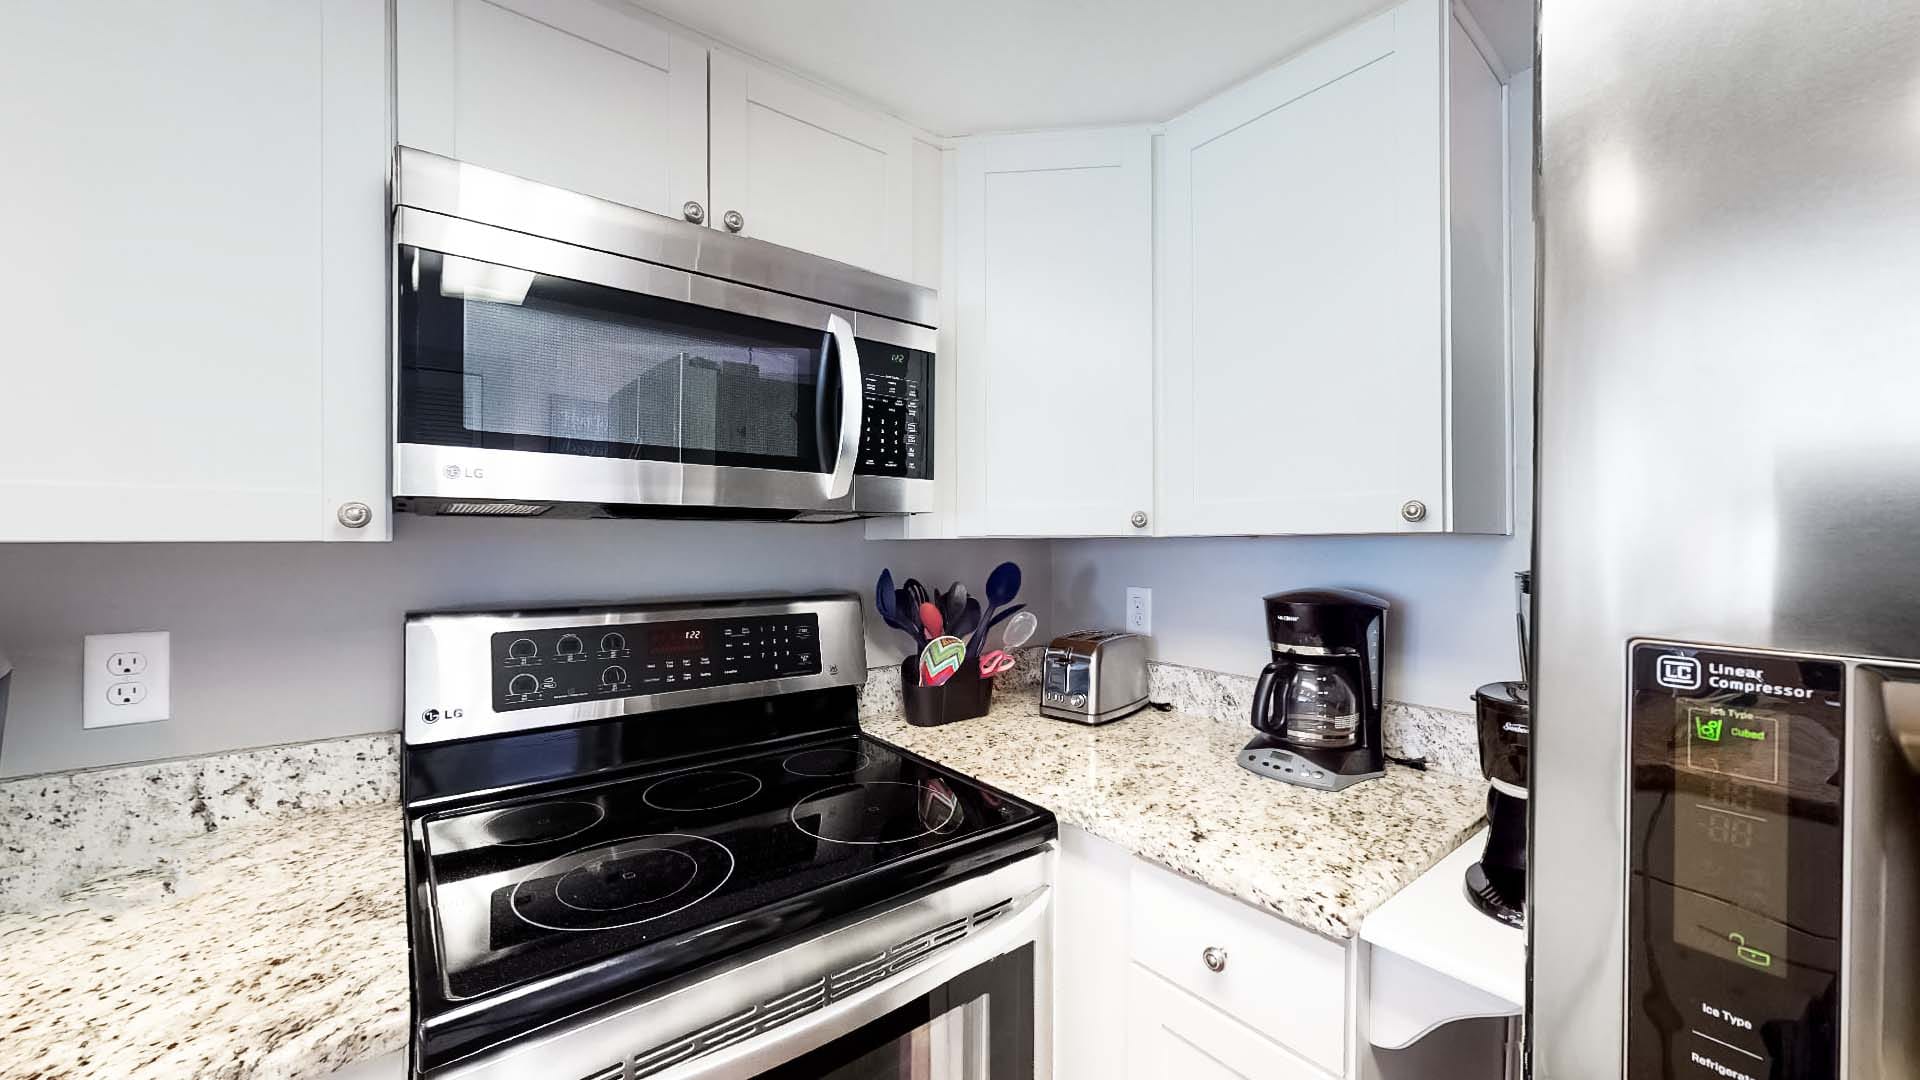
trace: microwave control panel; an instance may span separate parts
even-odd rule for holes
[[[858,341],[863,373],[864,421],[856,470],[857,475],[931,479],[930,430],[933,354],[869,340]]]
[[[504,712],[594,700],[619,698],[815,674],[821,671],[818,616],[811,613],[568,627],[496,633],[490,639],[493,709]]]
[[[1666,1080],[1788,1080],[1838,1076],[1844,862],[1845,667],[1833,660],[1641,641],[1630,646],[1629,729],[1628,1075]]]

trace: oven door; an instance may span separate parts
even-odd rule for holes
[[[773,511],[851,511],[866,397],[852,312],[703,275],[405,206],[397,216],[396,401],[396,496],[433,502],[649,505]]]
[[[1049,1080],[1051,1073],[1051,882],[1055,856],[1049,848],[766,954],[747,958],[639,1002],[621,1002],[426,1076],[430,1080],[711,1080],[892,1080]]]

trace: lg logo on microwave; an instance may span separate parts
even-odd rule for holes
[[[455,464],[449,464],[443,468],[443,475],[449,480],[472,479],[484,479],[484,467],[465,467]]]

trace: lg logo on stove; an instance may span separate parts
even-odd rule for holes
[[[441,718],[452,719],[459,719],[464,715],[464,709],[454,708],[443,711],[438,709],[430,708],[423,711],[421,718],[424,723],[429,724],[437,723]]]

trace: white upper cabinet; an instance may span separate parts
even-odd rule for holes
[[[386,186],[390,165],[385,4],[380,0],[201,0],[183,5],[77,1],[11,6],[0,45],[0,132],[12,164],[0,171],[0,296],[7,328],[0,383],[0,541],[384,539],[388,536]]]
[[[1162,259],[1157,531],[1163,534],[1245,534],[1506,531],[1510,488],[1504,333],[1461,334],[1449,305],[1449,289],[1477,305],[1468,317],[1504,327],[1504,247],[1492,242],[1491,259],[1449,260],[1448,175],[1472,186],[1479,227],[1499,228],[1503,211],[1500,89],[1481,86],[1464,106],[1479,111],[1465,161],[1449,161],[1449,16],[1442,0],[1411,0],[1335,36],[1170,123],[1165,134],[1160,175]]]
[[[994,137],[963,142],[956,151],[956,355],[941,360],[957,365],[957,430],[942,434],[957,443],[957,530],[960,535],[1111,536],[1146,532],[1153,496],[1152,203],[1151,137],[1145,129]]]
[[[801,80],[718,49],[711,55],[710,106],[712,225],[903,279],[915,277],[915,140],[913,128],[886,116],[853,106]]]
[[[404,145],[664,215],[707,220],[707,50],[703,44],[673,32],[625,5],[593,0],[397,0],[398,141]]]

